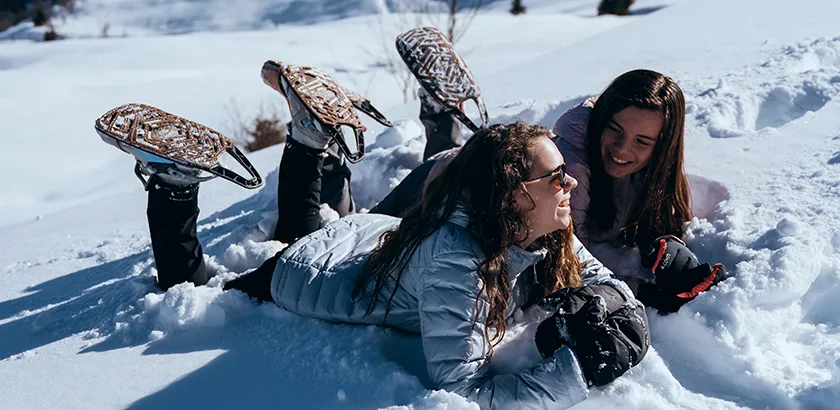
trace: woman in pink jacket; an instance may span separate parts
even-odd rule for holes
[[[555,143],[567,159],[569,173],[577,178],[579,186],[570,199],[577,237],[602,261],[624,279],[639,295],[640,299],[664,312],[676,311],[680,306],[725,277],[725,269],[720,265],[701,264],[679,239],[683,236],[685,223],[692,218],[689,186],[684,167],[684,135],[685,101],[681,88],[670,78],[652,70],[633,70],[616,78],[599,97],[588,99],[564,114],[554,125]],[[637,247],[641,257],[641,269],[634,256]]]

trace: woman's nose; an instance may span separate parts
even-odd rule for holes
[[[578,183],[577,179],[567,174],[566,177],[567,181],[566,186],[567,184],[566,191],[570,191],[577,187]]]
[[[628,145],[628,143],[627,138],[623,135],[619,135],[613,142],[613,147],[619,154],[624,153],[625,149]]]

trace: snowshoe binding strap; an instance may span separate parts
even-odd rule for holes
[[[262,184],[262,179],[254,167],[228,137],[206,126],[166,112],[148,105],[131,103],[119,106],[105,113],[95,121],[95,129],[104,141],[132,155],[144,163],[161,163],[172,162],[175,166],[188,170],[204,171],[250,189],[259,188]],[[250,175],[250,180],[220,165],[219,159],[227,151]],[[208,178],[198,178],[202,181]]]
[[[356,111],[357,103],[360,110],[366,113],[384,125],[391,126],[390,122],[364,98],[354,93],[357,97],[356,102],[347,95],[344,88],[340,86],[334,78],[328,74],[311,67],[300,66],[269,60],[264,63],[261,73],[263,81],[272,88],[286,96],[282,86],[284,81],[297,96],[315,118],[323,125],[325,130],[330,133],[342,152],[351,163],[359,162],[363,158],[365,151],[364,137],[363,132],[367,129],[362,124]],[[353,129],[357,150],[352,152],[346,142],[340,126],[344,125]]]
[[[489,117],[474,76],[467,66],[464,60],[459,56],[451,42],[437,29],[433,27],[424,27],[411,30],[398,36],[396,40],[396,47],[401,57],[420,84],[428,93],[457,118],[474,132],[480,128],[464,113],[462,108],[465,101],[472,100],[477,104],[481,121],[481,128],[489,125]]]
[[[364,113],[381,124],[388,127],[392,127],[393,125],[384,115],[373,106],[370,100],[353,90],[342,87],[342,89],[347,96],[351,101],[356,109]]]

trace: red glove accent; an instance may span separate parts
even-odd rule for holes
[[[651,271],[655,276],[657,267],[659,267],[662,259],[666,252],[667,248],[667,243],[666,239],[659,238],[659,247],[657,256],[651,268]]]
[[[722,265],[718,263],[719,264],[715,264],[709,276],[708,276],[701,282],[694,286],[691,290],[687,292],[683,292],[676,295],[678,298],[687,299],[691,299],[695,297],[700,293],[707,290],[712,286],[714,281],[717,276],[719,271],[722,267]]]

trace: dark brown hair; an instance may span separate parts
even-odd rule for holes
[[[445,223],[461,202],[471,215],[468,230],[484,252],[484,259],[473,277],[465,277],[464,281],[479,280],[489,305],[485,323],[485,337],[493,347],[504,335],[510,288],[505,251],[521,242],[528,233],[528,225],[524,217],[525,211],[517,210],[514,201],[514,194],[531,175],[530,149],[539,138],[546,138],[551,135],[545,127],[532,126],[520,121],[509,125],[494,125],[477,131],[460,150],[457,155],[436,178],[429,182],[420,200],[405,213],[399,226],[383,235],[378,246],[371,255],[354,289],[354,298],[371,297],[366,313],[371,314],[387,284],[391,281],[396,282],[386,304],[386,316],[401,277],[410,259],[422,242]],[[581,285],[580,264],[573,250],[573,235],[571,225],[567,230],[556,231],[539,239],[549,255],[535,267],[538,297],[544,296],[564,287]],[[478,301],[473,327],[479,316]],[[491,339],[488,329],[492,327],[495,333]]]
[[[647,242],[666,234],[682,237],[684,223],[692,217],[690,206],[690,193],[684,169],[684,133],[685,101],[681,88],[670,78],[652,70],[634,70],[623,74],[615,79],[597,99],[589,119],[586,132],[586,140],[591,177],[590,184],[590,207],[588,211],[586,224],[600,230],[611,230],[616,221],[616,208],[613,193],[613,179],[605,172],[601,152],[601,141],[605,131],[614,115],[629,106],[655,111],[664,115],[663,128],[656,142],[651,158],[644,175],[643,188],[633,205],[627,225],[622,228],[625,245],[632,246]]]

